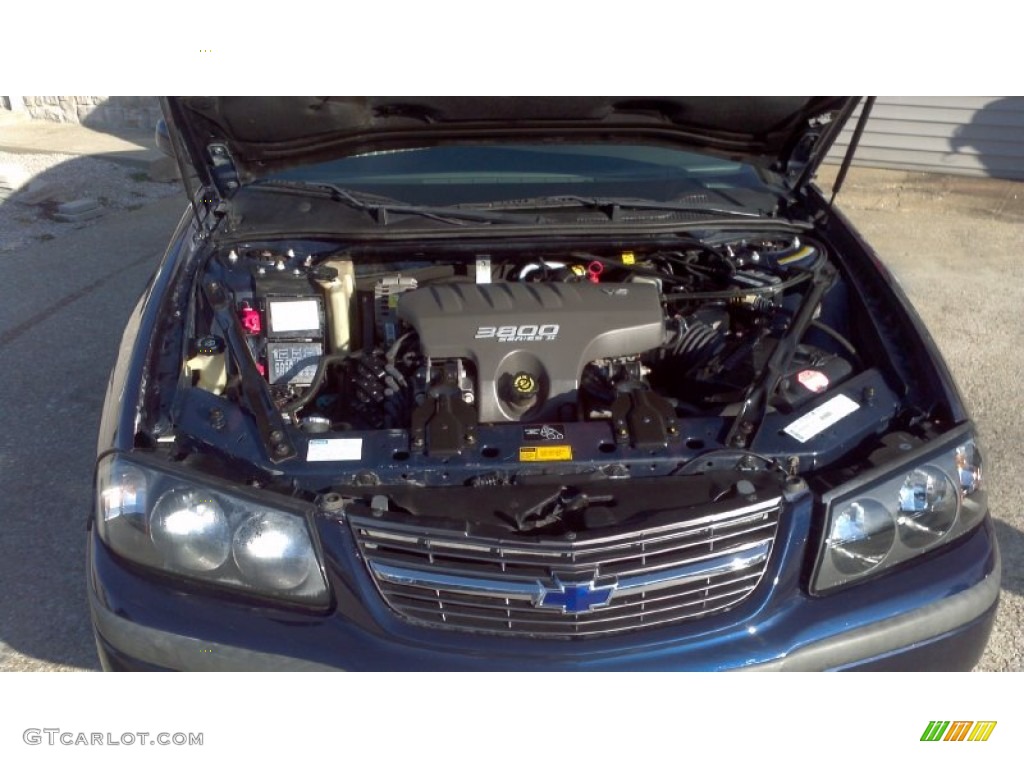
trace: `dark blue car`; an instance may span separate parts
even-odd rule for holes
[[[1001,563],[988,511],[978,438],[957,389],[920,320],[875,254],[811,180],[858,100],[845,97],[726,98],[638,97],[528,98],[180,97],[165,99],[162,142],[177,159],[191,201],[128,325],[109,387],[98,442],[95,515],[89,530],[89,600],[104,669],[683,670],[971,669],[986,646],[998,602]]]

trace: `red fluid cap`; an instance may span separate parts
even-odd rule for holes
[[[595,284],[600,282],[600,276],[604,270],[604,266],[601,262],[593,261],[588,266],[588,280]]]
[[[262,330],[262,322],[258,310],[244,305],[239,312],[241,323],[246,332],[250,334],[260,334]]]

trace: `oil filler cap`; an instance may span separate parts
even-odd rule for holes
[[[536,378],[529,373],[521,371],[515,374],[512,379],[511,386],[511,396],[513,401],[521,404],[534,400],[539,393],[540,388]]]

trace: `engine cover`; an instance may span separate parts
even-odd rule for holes
[[[476,368],[478,418],[483,422],[515,421],[523,419],[558,419],[563,406],[576,403],[580,375],[586,363],[598,359],[634,355],[660,346],[664,340],[664,318],[656,285],[643,283],[604,284],[560,283],[445,284],[426,286],[400,295],[397,314],[417,331],[424,352],[434,362],[449,358],[469,359]]]

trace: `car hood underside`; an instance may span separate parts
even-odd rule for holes
[[[370,151],[456,142],[520,140],[539,141],[649,141],[688,147],[788,173],[799,173],[820,161],[857,100],[849,97],[371,97],[200,97],[167,97],[164,108],[202,177],[213,178],[215,168],[229,160],[242,183],[291,167]]]

